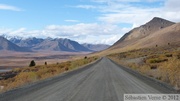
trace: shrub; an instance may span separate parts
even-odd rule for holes
[[[161,67],[160,68],[161,70],[162,80],[168,83],[170,83],[170,84],[175,86],[175,87],[180,89],[180,61],[178,59],[174,58],[171,59],[167,62],[163,63]]]
[[[93,61],[94,60],[99,59],[96,57],[90,57],[86,59],[82,59],[71,61],[69,61],[61,63],[54,64],[46,66],[43,65],[39,66],[35,66],[35,64],[34,60],[31,61],[29,66],[32,68],[25,67],[25,68],[14,69],[14,70],[12,71],[17,73],[17,75],[11,78],[9,78],[5,80],[0,80],[0,84],[5,87],[4,88],[3,91],[4,91],[20,86],[28,83],[35,82],[35,81],[45,79],[59,74],[60,73],[64,72],[65,71],[71,70],[75,68],[79,68],[77,67],[84,65],[84,63],[88,63]],[[35,67],[32,67],[33,66]]]
[[[85,56],[84,59],[87,59],[87,56]]]
[[[164,56],[168,57],[172,57],[174,55],[170,54],[167,54]]]
[[[65,67],[65,71],[68,71],[70,69],[67,67]]]
[[[29,65],[29,67],[35,66],[36,64],[34,60],[32,60]]]
[[[159,63],[163,62],[168,61],[168,59],[164,59],[154,58],[156,59],[151,59],[150,58],[149,63]]]
[[[47,65],[47,62],[45,62],[45,65]]]
[[[158,66],[154,65],[149,68],[151,69],[157,69],[157,67]]]

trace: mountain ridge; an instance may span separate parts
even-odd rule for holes
[[[20,47],[15,44],[11,42],[5,38],[1,36],[0,37],[0,50],[8,50],[12,51],[25,52],[29,52],[32,50],[22,47]]]
[[[142,25],[139,27],[137,27],[133,29],[127,33],[122,37],[115,43],[111,46],[111,50],[113,48],[117,48],[126,47],[128,45],[132,45],[138,41],[158,31],[170,26],[176,24],[176,23],[157,17],[154,17],[153,19],[143,25]]]
[[[47,39],[33,37],[31,38],[24,38],[14,37],[16,36],[12,37],[8,37],[9,39],[9,40],[5,38],[3,37],[5,36],[0,36],[2,37],[8,41],[16,46],[16,49],[22,48],[20,49],[26,49],[34,51],[56,51],[73,52],[93,52],[97,50],[93,50],[94,47],[99,47],[101,48],[100,45],[92,44],[90,45],[94,46],[93,48],[91,47],[86,47],[82,45],[84,44],[81,44],[75,41],[65,38],[45,38]],[[7,48],[5,49],[4,47],[4,50],[8,50],[13,51],[11,50]],[[28,52],[30,51],[24,50],[26,53],[26,51]],[[16,50],[15,50],[14,51],[18,51]],[[106,48],[102,48],[104,49]],[[101,49],[99,49],[101,50],[103,49]]]
[[[98,55],[102,56],[115,53],[124,52],[131,50],[141,49],[142,48],[146,48],[165,47],[169,47],[173,46],[180,47],[180,23],[177,23],[169,21],[168,20],[157,17],[154,17],[153,19],[143,25],[140,26],[133,29],[126,33],[117,41],[110,47],[102,52],[94,53],[94,55]]]
[[[94,51],[101,51],[106,49],[110,47],[110,45],[104,44],[94,44],[82,43],[84,44],[80,44],[87,48]]]

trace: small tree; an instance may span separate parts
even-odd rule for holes
[[[34,60],[32,60],[29,65],[29,67],[35,66],[36,64]]]
[[[47,62],[45,62],[45,65],[47,65]]]

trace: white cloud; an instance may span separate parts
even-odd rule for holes
[[[141,25],[144,24],[150,20],[155,16],[164,18],[168,20],[179,22],[180,22],[180,10],[180,0],[127,0],[92,0],[93,2],[97,2],[96,6],[92,5],[83,5],[73,6],[77,8],[90,9],[94,9],[100,12],[100,16],[97,17],[100,22],[101,20],[101,24],[97,23],[80,23],[72,25],[49,25],[42,30],[37,30],[29,31],[25,28],[21,28],[16,30],[10,29],[0,29],[0,35],[4,34],[16,36],[29,37],[41,37],[45,38],[47,37],[58,38],[56,37],[63,38],[69,38],[73,40],[75,40],[81,43],[101,43],[112,44],[118,40],[122,36],[132,28],[129,28],[122,28],[118,26],[119,24],[123,23],[127,23],[133,25],[132,27],[133,28]],[[142,2],[150,3],[154,2],[158,2],[161,1],[162,5],[158,7],[158,6],[149,7],[147,6],[139,6],[131,4],[133,2],[137,2],[135,3]],[[79,22],[76,20],[64,20],[67,22]]]
[[[133,25],[132,28],[137,27],[149,21],[154,17],[161,17],[175,22],[179,22],[180,20],[180,15],[177,14],[180,14],[180,0],[94,0],[92,1],[101,2],[99,5],[103,2],[108,4],[100,8],[99,6],[98,10],[102,13],[101,14],[98,18],[100,21],[108,23],[113,24],[130,23],[129,24]],[[158,5],[154,6],[149,6],[141,4],[143,2],[150,3],[150,4],[153,2],[157,2],[156,4]],[[139,2],[141,3],[137,6],[130,2]],[[160,3],[162,4],[159,4]]]
[[[78,5],[74,7],[79,8],[90,9],[95,9],[96,7],[97,6],[89,5]]]
[[[14,6],[4,4],[0,4],[0,10],[5,10],[18,11],[23,11],[19,8]]]
[[[113,44],[118,40],[121,39],[119,38],[123,36],[119,34],[118,36],[118,34],[116,35],[109,36],[109,38],[105,38],[101,40],[97,41],[97,43],[101,43],[108,44],[112,45]]]
[[[77,20],[65,20],[65,22],[80,22]]]
[[[180,9],[180,0],[168,0],[165,2],[165,6],[166,10],[171,11],[179,11]]]
[[[0,35],[6,35],[11,36],[26,37],[24,38],[31,37],[35,37],[44,38],[48,37],[57,38],[67,38],[78,41],[78,42],[83,43],[101,43],[112,44],[120,38],[125,32],[129,30],[128,28],[121,28],[116,25],[106,24],[88,23],[90,24],[80,23],[79,24],[69,25],[64,26],[58,25],[50,25],[46,27],[42,30],[35,30],[29,31],[25,28],[21,28],[16,30],[10,29],[0,29],[0,32],[4,32],[2,33],[0,33]],[[117,35],[116,38],[113,36]]]
[[[139,2],[152,2],[165,1],[163,0],[92,0],[90,1],[101,3],[108,3],[113,2],[126,3]]]
[[[139,26],[145,23],[150,20],[154,17],[157,16],[161,16],[159,15],[160,13],[158,12],[161,12],[157,9],[144,9],[144,10],[137,8],[131,8],[133,9],[128,9],[118,13],[109,13],[105,14],[100,17],[99,18],[100,21],[113,24],[126,23],[133,24],[131,25],[135,25],[137,26],[133,26],[135,27]]]
[[[109,25],[93,23],[88,24],[82,23],[78,23],[80,24],[66,26],[54,25],[50,25],[46,27],[46,30],[51,32],[63,35],[75,34],[84,35],[101,35],[114,34],[116,32],[117,34],[118,28],[116,25]]]

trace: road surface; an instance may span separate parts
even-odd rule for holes
[[[77,71],[67,73],[60,76],[54,79],[45,81],[41,83],[32,85],[25,87],[3,94],[0,95],[0,101],[123,101],[123,94],[130,94],[135,93],[142,94],[149,93],[147,94],[164,93],[168,93],[167,89],[155,84],[154,82],[147,82],[132,75],[125,71],[115,64],[108,59],[107,58],[103,58],[102,60],[95,64],[84,69],[76,70]]]

